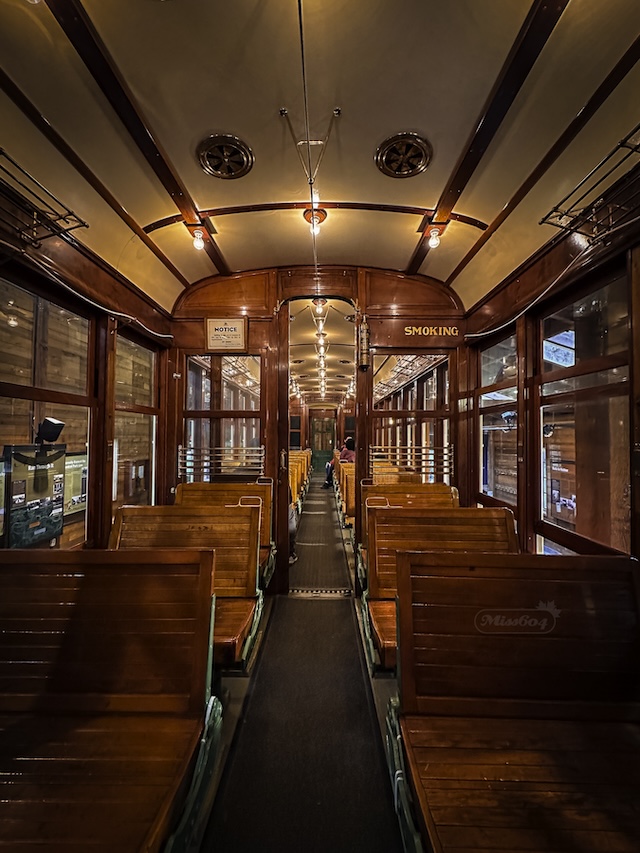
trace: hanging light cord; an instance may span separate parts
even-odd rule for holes
[[[301,66],[303,97],[304,119],[305,135],[307,158],[307,173],[310,195],[310,205],[313,210],[313,193],[314,175],[312,170],[311,159],[310,125],[309,114],[308,91],[306,69],[305,42],[304,33],[302,0],[298,0],[298,12],[301,58]],[[316,236],[312,230],[312,240],[314,269],[317,283],[318,271],[318,262]]]

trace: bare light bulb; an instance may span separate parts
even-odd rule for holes
[[[205,245],[203,237],[203,232],[198,229],[193,231],[193,245],[195,249],[200,250],[204,249],[204,245]]]
[[[433,228],[435,229],[431,229],[429,238],[428,243],[429,248],[433,249],[437,248],[440,244],[440,237],[438,229]]]

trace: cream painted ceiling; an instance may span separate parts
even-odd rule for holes
[[[297,265],[359,265],[427,275],[451,286],[468,309],[559,232],[538,222],[640,121],[640,5],[631,0],[319,0],[0,0],[0,147],[88,224],[72,235],[169,312],[185,288],[207,277],[246,270]],[[434,152],[426,171],[409,178],[388,177],[376,167],[375,154],[382,141],[404,131],[427,138]],[[200,141],[213,134],[230,134],[247,143],[255,160],[245,177],[225,181],[204,172],[195,153]],[[298,152],[322,157],[313,182],[328,216],[314,242],[302,213],[310,198],[310,185]],[[420,253],[421,234],[436,211],[446,212],[440,247]],[[205,229],[206,251],[194,250],[191,231],[199,224]],[[292,345],[303,318],[293,308]]]

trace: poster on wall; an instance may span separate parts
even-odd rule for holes
[[[206,318],[205,323],[205,330],[206,350],[211,351],[231,351],[242,352],[246,350],[246,329],[247,323],[246,318],[218,319]]]
[[[87,505],[87,482],[88,460],[86,452],[76,454],[67,454],[65,460],[64,499],[64,517],[68,516],[78,512],[85,512]]]
[[[4,447],[5,474],[8,478],[6,509],[6,522],[9,548],[24,548],[51,541],[61,535],[63,526],[65,466],[66,445],[30,445],[26,446],[8,446]]]

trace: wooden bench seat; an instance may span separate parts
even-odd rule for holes
[[[221,704],[210,692],[213,552],[152,550],[136,553],[96,551],[8,551],[0,554],[0,618],[3,626],[0,647],[0,826],[0,851],[119,852],[194,850],[202,838],[213,796],[211,783],[221,725]]]
[[[533,853],[588,853],[637,851],[640,837],[640,708],[638,582],[638,562],[621,556],[557,557],[522,555],[404,553],[398,554],[398,595],[400,630],[400,698],[388,717],[388,752],[407,849],[457,853],[461,851],[529,851]],[[413,822],[414,817],[424,844],[422,848]]]
[[[397,577],[396,572],[396,554],[398,550],[413,549],[436,551],[479,551],[503,553],[519,553],[513,512],[505,508],[464,508],[367,506],[370,549],[368,555],[368,589],[363,599],[366,609],[364,617],[369,623],[371,638],[382,668],[393,669],[396,665],[397,630],[396,609]]]
[[[175,505],[204,506],[235,505],[239,503],[249,503],[256,498],[262,501],[260,528],[259,582],[263,590],[267,587],[275,568],[276,549],[273,532],[273,481],[269,478],[260,478],[252,483],[205,482],[181,483],[176,487]]]
[[[126,506],[118,508],[108,547],[115,549],[162,547],[194,548],[213,548],[216,552],[215,592],[216,596],[215,639],[215,663],[222,667],[242,667],[246,664],[257,635],[263,607],[263,595],[257,584],[259,550],[260,508],[257,504],[231,506],[207,507],[186,505],[172,506]]]
[[[370,480],[362,480],[361,485],[361,521],[360,540],[357,545],[356,566],[361,589],[366,589],[367,584],[368,506],[436,507],[454,508],[459,506],[459,496],[457,488],[443,483],[413,484],[403,484],[399,483],[387,484],[374,483]]]

